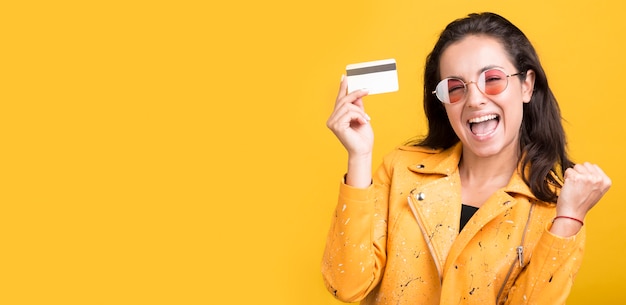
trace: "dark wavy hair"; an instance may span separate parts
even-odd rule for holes
[[[439,67],[441,54],[450,45],[461,40],[469,35],[484,35],[498,40],[504,47],[511,61],[519,71],[534,70],[536,77],[531,102],[523,104],[523,119],[520,129],[519,146],[520,166],[524,168],[523,179],[537,198],[542,201],[555,203],[557,199],[557,190],[560,186],[564,171],[573,165],[567,154],[566,139],[559,107],[555,97],[549,87],[547,78],[534,47],[520,29],[501,16],[493,13],[472,13],[465,17],[451,22],[442,32],[431,53],[427,56],[424,75],[424,108],[428,123],[428,132],[425,137],[411,144],[436,148],[448,148],[456,144],[459,140],[448,120],[444,105],[431,93],[441,79]]]

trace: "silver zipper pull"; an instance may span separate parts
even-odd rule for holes
[[[519,246],[517,247],[517,251],[519,262],[520,268],[524,267],[523,266],[523,246]]]

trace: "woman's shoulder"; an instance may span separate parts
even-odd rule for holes
[[[421,162],[423,160],[429,158],[436,158],[444,153],[446,149],[414,145],[403,145],[405,144],[397,146],[390,152],[385,156],[385,163],[390,164],[408,164]]]
[[[444,149],[437,148],[433,148],[424,146],[410,145],[403,144],[395,147],[387,155],[410,157],[415,158],[424,157],[434,155],[442,152]]]
[[[397,150],[407,152],[413,152],[426,154],[430,155],[440,153],[445,149],[439,148],[434,148],[425,146],[413,145],[400,145],[395,148],[395,150]]]

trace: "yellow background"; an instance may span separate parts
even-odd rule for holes
[[[339,304],[324,289],[320,273],[320,260],[340,178],[345,170],[346,153],[325,126],[345,64],[391,57],[397,59],[400,91],[366,98],[366,106],[376,132],[375,163],[394,146],[424,132],[421,98],[423,60],[445,24],[472,11],[499,12],[519,26],[536,46],[562,108],[574,160],[599,163],[613,180],[613,188],[587,218],[588,239],[586,256],[568,304],[619,304],[626,289],[626,226],[624,142],[626,59],[624,5],[617,1],[429,1],[261,1],[60,1],[6,1],[0,7],[0,104],[2,157],[0,167],[0,304]]]

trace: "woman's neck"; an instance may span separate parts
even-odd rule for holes
[[[488,197],[497,190],[506,186],[510,180],[511,177],[517,168],[518,160],[516,154],[499,154],[495,156],[487,157],[479,157],[472,154],[464,152],[459,165],[459,172],[462,188],[462,199],[465,204],[480,207]]]

